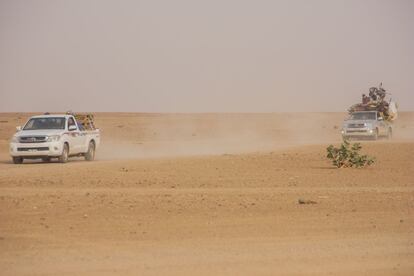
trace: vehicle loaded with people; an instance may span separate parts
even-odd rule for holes
[[[16,127],[17,131],[12,138],[9,151],[14,163],[19,164],[23,163],[24,159],[41,159],[48,163],[52,158],[56,158],[60,163],[66,163],[69,157],[80,156],[84,156],[85,160],[90,161],[94,160],[96,151],[100,143],[100,131],[94,126],[93,115],[89,114],[84,115],[64,114],[50,114],[46,113],[46,115],[34,116],[29,119],[23,127]]]
[[[385,89],[382,88],[382,82],[379,87],[371,87],[369,90],[369,96],[362,94],[362,102],[351,106],[348,111],[350,115],[350,117],[344,121],[342,129],[342,135],[344,139],[361,138],[370,138],[375,140],[381,136],[391,138],[393,131],[392,123],[397,117],[397,104],[391,99],[386,101],[386,95],[388,94]]]

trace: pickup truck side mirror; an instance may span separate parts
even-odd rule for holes
[[[16,131],[19,131],[23,128],[21,126],[16,126]]]
[[[70,125],[68,128],[69,131],[73,131],[77,130],[77,129],[76,125]]]

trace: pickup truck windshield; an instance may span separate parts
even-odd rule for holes
[[[45,118],[34,118],[30,119],[23,129],[24,130],[31,130],[52,129],[65,129],[65,118],[61,117],[49,117]]]
[[[351,119],[354,120],[376,120],[376,114],[373,112],[356,113],[358,112],[351,114]]]

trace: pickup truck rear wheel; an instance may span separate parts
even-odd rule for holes
[[[68,161],[69,149],[68,145],[65,143],[63,147],[62,153],[59,157],[58,159],[60,163],[66,163]]]
[[[21,157],[13,157],[12,160],[13,158],[13,163],[16,164],[22,164],[24,159]]]
[[[88,150],[86,154],[85,155],[85,160],[88,161],[93,161],[95,157],[95,145],[93,141],[92,141],[90,142],[89,143]]]

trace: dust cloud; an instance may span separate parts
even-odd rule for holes
[[[96,115],[97,125],[101,128],[102,144],[97,156],[99,160],[122,159],[137,159],[205,155],[236,154],[254,152],[269,152],[304,145],[338,143],[342,140],[340,132],[343,120],[347,117],[347,113],[274,113],[252,114],[158,114],[130,113],[101,113]],[[414,120],[413,113],[403,112],[394,124],[394,136],[392,141],[414,141]]]
[[[201,155],[234,154],[253,152],[272,151],[300,145],[340,141],[339,127],[343,114],[339,113],[308,113],[286,114],[280,114],[120,114],[116,115],[104,114],[97,116],[98,124],[102,129],[102,146],[99,151],[98,158],[102,160],[111,159],[166,157]]]

